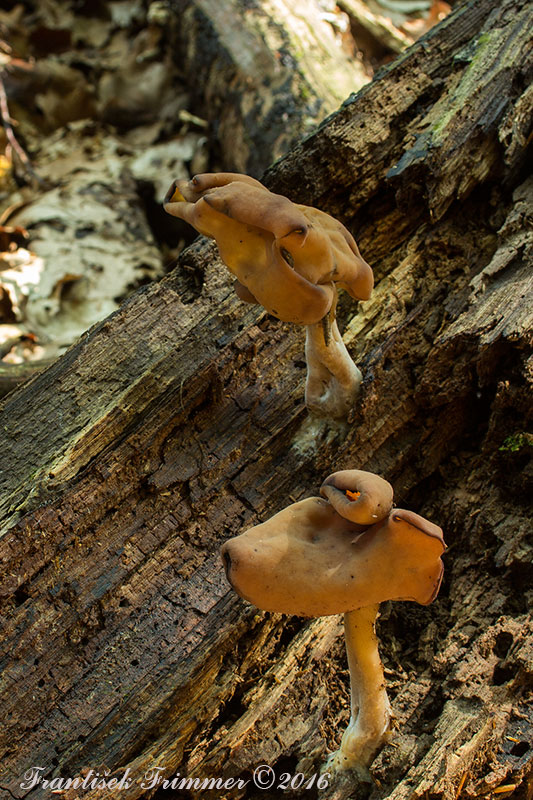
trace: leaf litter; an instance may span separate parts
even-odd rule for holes
[[[141,285],[163,276],[185,242],[180,229],[172,220],[162,222],[155,236],[149,221],[148,203],[153,215],[163,199],[170,177],[186,177],[207,167],[209,152],[204,121],[186,112],[190,101],[173,57],[169,27],[173,21],[165,3],[136,0],[85,3],[74,0],[31,0],[0,12],[0,77],[6,101],[2,110],[4,130],[0,132],[0,251],[0,349],[2,366],[43,359],[44,364],[62,354],[85,330],[118,308],[121,301]]]

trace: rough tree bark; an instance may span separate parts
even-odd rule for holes
[[[382,606],[381,645],[398,731],[373,763],[374,786],[359,784],[349,776],[320,794],[329,798],[430,798],[485,797],[507,785],[515,798],[526,798],[532,758],[530,692],[533,680],[530,567],[532,548],[527,526],[527,501],[531,488],[530,414],[532,293],[530,272],[532,184],[524,173],[531,132],[531,9],[520,0],[467,3],[395,62],[266,174],[268,187],[335,214],[350,227],[379,279],[373,298],[359,308],[343,298],[345,340],[364,371],[363,390],[349,425],[310,421],[303,407],[303,333],[239,302],[213,245],[201,240],[187,251],[170,277],[135,294],[117,313],[93,329],[56,364],[6,400],[0,414],[2,473],[0,560],[2,599],[0,781],[2,797],[49,798],[41,785],[27,792],[20,785],[26,769],[42,765],[45,775],[75,776],[85,769],[131,770],[132,783],[120,798],[150,797],[139,779],[157,766],[169,775],[245,777],[260,763],[311,777],[337,742],[348,715],[348,684],[338,618],[303,620],[259,613],[228,591],[217,552],[222,541],[296,499],[315,494],[325,474],[353,466],[378,472],[393,482],[397,504],[414,509],[444,526],[448,546],[445,581],[437,602],[425,608],[406,603]],[[250,785],[229,797],[278,798],[281,790],[261,791]],[[62,797],[107,798],[117,793],[77,790]],[[157,799],[189,797],[191,793],[159,789]]]

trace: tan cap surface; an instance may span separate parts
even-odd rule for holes
[[[226,542],[221,551],[229,582],[241,596],[263,610],[309,616],[317,616],[341,613],[388,600],[413,600],[423,604],[431,602],[437,594],[443,571],[441,556],[445,548],[441,529],[410,511],[395,510],[385,519],[361,532],[361,527],[340,516],[330,503],[323,499],[314,497],[295,503],[261,524]]]
[[[256,301],[281,320],[309,325],[315,323],[327,314],[333,304],[335,283],[344,288],[355,298],[368,299],[373,285],[373,271],[362,258],[353,237],[341,223],[322,211],[293,203],[285,197],[272,193],[255,179],[233,173],[200,174],[190,181],[174,181],[165,199],[164,207],[167,212],[188,222],[199,232],[216,239],[222,259],[246,291],[237,291],[240,297],[250,302]]]

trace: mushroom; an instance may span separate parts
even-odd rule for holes
[[[198,232],[215,239],[222,259],[236,278],[234,288],[240,299],[252,303],[260,303],[267,311],[281,320],[306,326],[306,345],[307,373],[305,399],[309,409],[319,414],[334,417],[345,417],[352,406],[361,381],[361,374],[353,362],[342,340],[336,321],[337,287],[343,288],[355,299],[368,299],[373,287],[373,274],[369,265],[362,259],[355,240],[342,224],[323,211],[294,203],[282,196],[272,193],[258,181],[248,176],[234,173],[199,174],[189,181],[179,180],[173,182],[164,201],[165,211],[190,223]]]
[[[391,713],[375,631],[375,623],[380,603],[387,600],[411,600],[423,604],[429,604],[437,596],[443,572],[441,556],[445,548],[442,529],[411,511],[392,508],[393,489],[387,481],[371,473],[358,470],[345,470],[331,474],[322,484],[320,497],[311,497],[288,506],[268,520],[227,541],[220,550],[228,581],[239,595],[262,610],[314,617],[343,613],[347,654],[351,685],[351,718],[338,750],[328,758],[327,767],[332,772],[355,768],[363,776],[377,751],[385,742],[390,730]]]

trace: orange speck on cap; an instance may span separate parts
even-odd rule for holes
[[[359,492],[353,492],[349,490],[346,490],[345,493],[349,500],[351,501],[355,501],[360,497],[361,493]]]

